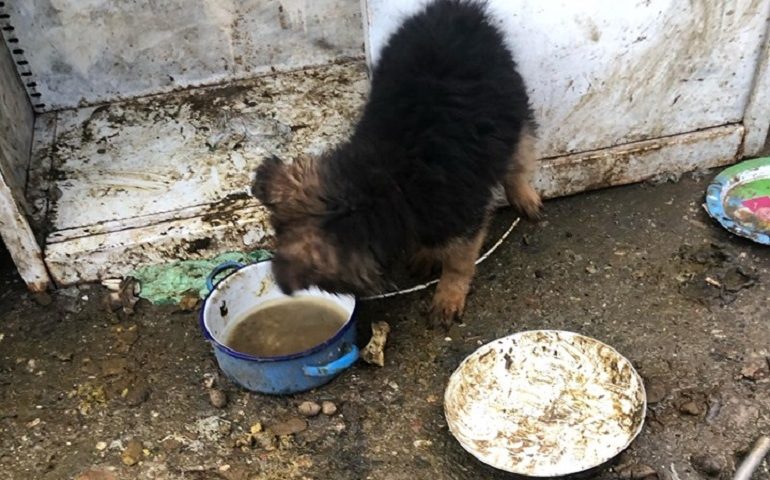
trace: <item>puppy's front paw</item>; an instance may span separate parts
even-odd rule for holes
[[[441,326],[448,330],[451,326],[453,322],[460,320],[464,311],[465,305],[466,295],[456,292],[452,292],[438,291],[434,297],[429,314],[429,319],[432,327],[435,328]]]

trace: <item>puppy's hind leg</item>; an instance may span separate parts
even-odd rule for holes
[[[475,263],[479,255],[486,233],[486,227],[483,227],[480,232],[471,238],[454,240],[440,251],[442,266],[442,273],[434,295],[429,316],[432,326],[442,325],[447,328],[456,320],[460,318],[464,312],[467,295],[476,270]]]
[[[539,218],[542,205],[540,197],[531,184],[537,161],[535,147],[536,140],[532,127],[527,125],[522,128],[519,140],[514,153],[509,163],[508,170],[503,182],[505,193],[509,203],[530,218],[535,219]]]

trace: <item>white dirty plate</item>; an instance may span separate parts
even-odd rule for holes
[[[586,470],[603,464],[624,450],[641,431],[646,411],[646,398],[642,380],[629,361],[612,348],[594,339],[570,332],[543,330],[522,332],[487,343],[465,359],[451,377],[445,392],[444,407],[449,429],[464,449],[488,465],[508,472],[535,477],[561,476]]]

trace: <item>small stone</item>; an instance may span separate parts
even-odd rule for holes
[[[627,464],[629,465],[624,465],[617,469],[618,478],[622,480],[651,480],[659,478],[657,472],[650,466],[642,464]]]
[[[594,265],[593,264],[589,264],[585,269],[588,274],[594,274],[598,272],[598,268]]]
[[[318,403],[310,401],[303,401],[298,407],[298,412],[302,415],[306,417],[313,417],[318,415],[321,411],[321,407]]]
[[[322,413],[325,415],[330,416],[334,415],[337,411],[337,407],[336,404],[330,401],[326,401],[322,402]]]
[[[108,445],[107,443],[103,441],[98,441],[95,446],[96,450],[101,451],[105,450],[106,449]]]
[[[415,440],[412,445],[416,448],[424,448],[429,447],[433,445],[433,442],[429,440]]]
[[[699,416],[703,414],[704,410],[701,405],[694,401],[690,400],[683,403],[679,406],[679,412],[686,415]]]
[[[108,470],[102,469],[90,469],[83,472],[76,476],[74,480],[116,480],[116,476]]]
[[[199,293],[195,289],[190,291],[186,292],[179,302],[178,305],[180,311],[187,312],[192,312],[198,309],[201,302]]]
[[[227,403],[227,398],[226,394],[222,391],[217,389],[210,389],[209,392],[209,399],[212,406],[216,408],[224,408]]]
[[[125,448],[121,454],[121,459],[123,463],[128,466],[132,466],[138,463],[141,459],[143,455],[143,448],[142,443],[132,438],[127,444]]]
[[[263,431],[263,427],[261,423],[259,422],[255,422],[257,423],[252,424],[250,428],[250,432],[253,436],[254,435]]]
[[[726,468],[726,461],[722,457],[704,453],[696,454],[691,457],[691,463],[694,469],[700,473],[708,477],[717,478]]]
[[[741,376],[742,378],[756,382],[766,381],[770,377],[770,366],[767,359],[763,356],[759,357],[754,356],[746,360],[741,370]]]
[[[346,425],[344,422],[340,421],[332,425],[332,430],[333,430],[339,434],[346,430]]]
[[[269,429],[274,435],[279,436],[290,435],[298,433],[304,431],[308,425],[306,421],[301,418],[295,417],[283,422],[279,423],[272,426]]]
[[[214,386],[217,380],[217,374],[207,373],[202,377],[204,377],[203,384],[205,388],[210,389]]]
[[[41,419],[39,418],[35,418],[35,419],[27,423],[26,426],[28,428],[33,428],[37,426],[41,423]]]

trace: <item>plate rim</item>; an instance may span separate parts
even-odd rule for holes
[[[724,211],[723,196],[738,184],[735,180],[737,173],[762,168],[770,168],[770,157],[761,157],[753,159],[746,160],[730,166],[721,171],[709,184],[706,191],[705,208],[710,217],[714,219],[725,229],[734,234],[763,245],[770,245],[770,233],[767,233],[751,230],[739,224]]]

